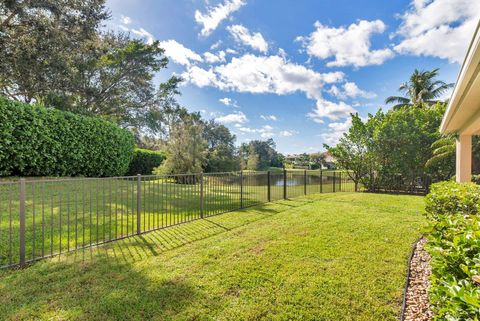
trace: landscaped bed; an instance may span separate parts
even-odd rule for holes
[[[396,320],[399,314],[406,274],[407,261],[412,245],[418,238],[426,222],[423,216],[423,197],[358,193],[338,193],[315,195],[277,202],[192,222],[105,245],[101,247],[74,252],[70,255],[42,261],[22,270],[6,270],[0,273],[0,319],[107,320],[289,320]]]

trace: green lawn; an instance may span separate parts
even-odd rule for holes
[[[296,198],[211,217],[101,246],[42,261],[22,270],[5,270],[0,272],[0,320],[272,320],[396,320],[400,309],[401,295],[405,280],[407,259],[412,244],[418,237],[425,223],[422,197],[357,193],[330,193]]]
[[[40,258],[136,234],[137,230],[137,177],[126,178],[30,180],[26,184],[26,260],[36,260]],[[189,175],[184,182],[177,182],[171,177],[157,177],[145,177],[141,182],[141,232],[148,231],[201,218],[200,182]],[[253,173],[245,173],[241,200],[240,177],[238,173],[209,174],[204,176],[203,197],[203,213],[205,217],[262,203],[267,202],[267,173]],[[0,187],[0,267],[15,265],[19,263],[20,256],[19,229],[19,183],[4,183]],[[306,194],[333,192],[332,176],[320,186],[320,172],[311,170],[307,179]],[[287,172],[287,198],[305,195],[304,176],[303,172]],[[283,173],[271,173],[271,200],[283,199]],[[337,181],[336,190],[353,190],[353,185],[345,179],[341,184]],[[324,178],[331,174],[326,172]]]

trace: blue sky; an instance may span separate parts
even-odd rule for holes
[[[398,86],[407,79],[415,68],[424,69],[440,68],[440,79],[450,82],[454,82],[480,14],[480,1],[464,0],[398,0],[392,1],[304,0],[300,1],[284,0],[108,0],[107,4],[113,16],[106,27],[126,31],[146,41],[159,40],[170,60],[169,67],[157,75],[157,81],[163,81],[173,74],[182,75],[185,80],[179,102],[191,111],[200,111],[205,118],[213,118],[229,127],[237,135],[237,144],[253,139],[274,138],[279,150],[285,154],[322,151],[323,143],[334,144],[349,126],[349,113],[358,112],[362,117],[379,109],[389,109],[383,102],[388,95],[396,95]]]

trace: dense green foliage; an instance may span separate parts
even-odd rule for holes
[[[159,151],[155,151],[137,148],[134,151],[133,158],[129,166],[128,175],[135,175],[137,174],[148,175],[152,174],[154,169],[162,164],[166,157],[165,153]]]
[[[265,170],[271,167],[283,167],[284,160],[284,156],[276,151],[276,145],[272,138],[265,141],[257,140],[253,140],[247,143],[242,143],[239,149],[240,164],[242,169],[255,170]]]
[[[462,184],[451,181],[434,184],[431,189],[431,193],[427,197],[427,213],[432,222],[432,231],[429,235],[428,250],[432,258],[432,274],[430,292],[430,300],[433,306],[436,320],[480,320],[480,217],[478,213],[480,206],[480,187],[474,183]]]
[[[16,102],[0,97],[0,175],[43,176],[106,176],[123,175],[127,170],[133,154],[134,141],[133,136],[129,131],[120,128],[113,123],[97,118],[78,115],[40,106],[32,106],[27,104]]]
[[[339,167],[351,171],[352,179],[359,181],[369,190],[388,189],[407,189],[416,185],[418,179],[431,174],[435,180],[449,179],[455,163],[451,162],[439,162],[427,168],[425,165],[432,156],[432,144],[440,138],[440,134],[438,130],[445,108],[444,104],[439,103],[428,108],[410,107],[399,108],[385,112],[379,111],[374,115],[369,115],[365,122],[357,115],[352,115],[352,125],[349,130],[335,147],[325,146],[337,160]]]
[[[207,148],[206,163],[204,167],[204,172],[225,172],[239,170],[240,168],[239,160],[236,154],[235,141],[236,137],[232,134],[228,128],[221,124],[219,124],[212,120],[205,122],[203,133],[203,137],[207,143]]]

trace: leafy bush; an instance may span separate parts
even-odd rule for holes
[[[443,218],[443,216],[454,215],[458,213],[477,214],[480,202],[480,186],[474,183],[460,184],[453,181],[432,184],[429,195],[426,198],[426,211],[432,219],[438,220]]]
[[[134,139],[132,134],[127,130],[122,129],[113,123],[99,118],[88,117],[41,106],[34,106],[9,100],[0,96],[0,175],[37,176],[108,176],[123,175],[127,170],[133,155]]]
[[[129,175],[135,175],[137,174],[148,175],[152,174],[154,168],[160,166],[167,156],[162,152],[136,148],[134,152],[133,158],[130,164],[128,172]]]
[[[430,298],[434,311],[436,320],[479,320],[480,316],[480,217],[477,210],[480,203],[479,196],[480,188],[474,184],[461,184],[454,182],[436,183],[432,188],[432,192],[427,198],[427,211],[433,220],[432,231],[429,236],[427,249],[432,257],[432,272],[430,292]]]

